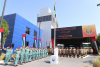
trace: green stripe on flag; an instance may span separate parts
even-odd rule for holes
[[[22,36],[22,46],[24,46],[24,41]]]

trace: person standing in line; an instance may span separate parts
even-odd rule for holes
[[[3,49],[6,50],[5,61],[4,59],[5,65],[5,66],[9,64],[8,63],[10,56],[9,58],[10,54],[10,46],[9,46],[6,48]]]
[[[61,47],[59,50],[60,58],[61,56]]]
[[[21,51],[20,58],[20,63],[22,66],[24,57],[25,51],[25,49],[23,45],[21,49],[19,50]]]
[[[40,58],[40,47],[39,49],[39,60]]]
[[[25,63],[28,63],[28,57],[29,51],[29,47],[27,46],[25,50]]]
[[[29,62],[31,62],[32,54],[32,48],[30,46],[29,53]]]
[[[18,66],[19,57],[20,51],[20,47],[19,47],[13,52],[16,52],[15,59],[15,67]]]
[[[67,47],[65,51],[67,52],[65,52],[66,54],[67,59],[68,57],[68,49]]]
[[[83,58],[83,50],[81,46],[80,53],[81,58]]]
[[[12,46],[10,49],[10,55],[9,62],[12,62],[10,61],[12,57],[13,51]]]
[[[36,56],[36,61],[37,59],[37,47],[35,50]]]
[[[73,57],[75,58],[76,53],[76,49],[74,47],[73,49]]]
[[[72,55],[72,49],[70,47],[69,52],[69,56],[71,59]]]
[[[11,47],[9,50],[9,61],[7,62],[12,62],[10,61],[11,59],[10,60],[11,56]]]
[[[65,49],[63,49],[63,57],[65,57],[66,53],[65,54]]]
[[[79,48],[77,48],[76,53],[77,54],[77,58],[79,58]]]
[[[35,59],[35,48],[33,46],[32,53],[33,51],[32,56],[34,62]]]

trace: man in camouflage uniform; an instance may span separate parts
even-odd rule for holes
[[[64,48],[63,51],[63,57],[66,55],[65,50]]]
[[[79,58],[79,48],[77,48],[76,53],[77,54],[77,58]]]
[[[81,46],[80,53],[81,58],[83,58],[83,50]]]
[[[62,53],[61,51],[61,47],[59,50],[60,58]]]
[[[73,48],[72,52],[73,54],[74,59],[76,54],[76,50],[77,49]]]
[[[61,56],[63,56],[63,47],[61,50]]]
[[[85,57],[85,51],[83,46],[82,50],[83,48],[83,57]]]
[[[91,47],[90,49],[90,53],[92,56],[93,52],[93,49]]]
[[[65,52],[66,50],[66,57],[68,57],[68,48],[66,48]]]
[[[69,52],[69,56],[71,59],[72,53],[72,48],[70,48],[68,52]]]

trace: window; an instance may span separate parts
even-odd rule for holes
[[[37,37],[37,31],[34,30],[34,37]]]
[[[26,27],[26,32],[24,33],[29,34],[30,34],[30,28]]]
[[[38,20],[36,21],[40,22],[41,18],[42,17],[38,17]]]
[[[48,16],[48,21],[51,21],[51,15]]]
[[[51,21],[51,15],[46,16],[38,17],[38,21],[37,19],[38,22],[43,21]]]
[[[43,21],[46,21],[46,16],[44,16],[43,19]]]
[[[48,16],[46,16],[46,21],[48,21]]]

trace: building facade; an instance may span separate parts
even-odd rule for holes
[[[8,36],[7,34],[7,39],[4,46],[6,48],[8,46],[12,47],[13,46],[15,47],[13,48],[14,50],[18,47],[22,47],[22,34],[26,34],[26,42],[25,46],[33,47],[34,42],[34,38],[37,38],[37,46],[38,48],[39,34],[39,28],[30,22],[25,19],[19,15],[15,13],[16,14],[12,14],[4,16],[4,18],[8,23],[10,32]],[[41,40],[42,36],[41,33],[42,35],[42,30],[40,28],[40,38]]]
[[[49,42],[51,41],[51,29],[56,28],[60,27],[59,26],[57,19],[56,19],[54,14],[53,13],[50,9],[51,8],[46,7],[48,8],[43,8],[40,10],[40,14],[37,15],[37,26],[41,28],[42,30],[42,45],[43,43],[42,47],[44,48],[48,46],[49,46]]]

